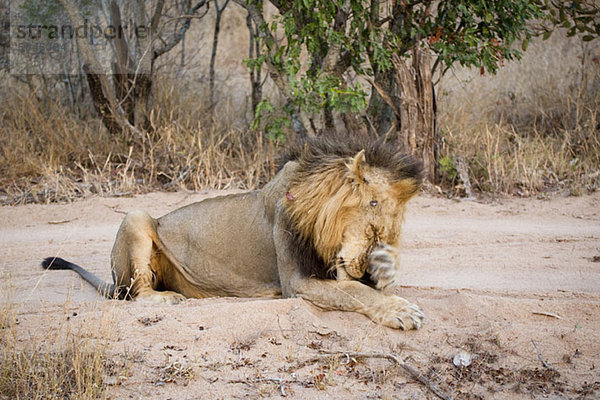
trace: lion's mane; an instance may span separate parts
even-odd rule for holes
[[[300,260],[306,274],[320,278],[332,278],[336,275],[333,267],[335,257],[341,246],[344,229],[351,221],[358,209],[363,193],[350,183],[355,179],[363,179],[361,176],[352,176],[350,163],[357,154],[364,150],[365,160],[369,167],[384,170],[391,182],[409,182],[392,195],[410,198],[420,189],[422,182],[422,164],[411,156],[400,152],[396,147],[381,140],[373,142],[358,138],[328,136],[302,141],[292,146],[282,158],[280,166],[289,161],[296,161],[299,165],[296,173],[290,184],[285,202],[288,230],[292,235],[293,247],[296,257]]]

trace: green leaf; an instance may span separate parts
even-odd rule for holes
[[[563,6],[559,6],[559,19],[561,23],[565,23],[563,22],[567,21],[567,17],[565,12]]]

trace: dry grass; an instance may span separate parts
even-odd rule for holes
[[[171,65],[155,82],[154,107],[149,116],[152,128],[144,137],[110,137],[98,119],[90,114],[91,104],[80,105],[80,116],[73,111],[58,83],[52,92],[47,82],[32,83],[28,86],[7,77],[0,90],[0,204],[64,202],[91,195],[128,195],[156,190],[249,189],[260,187],[273,176],[279,148],[258,133],[247,130],[247,93],[245,72],[223,66],[236,64],[235,57],[245,54],[246,44],[235,35],[223,37],[223,62],[217,114],[212,114],[201,78],[204,67],[186,67],[181,71]],[[600,188],[600,46],[594,41],[585,45],[577,38],[567,38],[555,32],[550,41],[531,44],[522,62],[509,63],[495,76],[479,76],[477,71],[457,71],[455,76],[446,77],[438,88],[439,126],[444,142],[441,151],[442,186],[448,195],[461,194],[463,185],[456,167],[459,161],[468,166],[470,183],[476,191],[527,196],[554,193],[582,194]]]
[[[445,83],[441,92],[441,105],[440,124],[444,141],[442,168],[446,184],[461,184],[456,169],[456,161],[462,157],[468,164],[471,183],[477,189],[484,192],[515,194],[524,196],[544,194],[557,191],[577,195],[596,190],[600,187],[600,47],[592,44],[584,45],[576,38],[569,39],[556,35],[553,40],[535,44],[520,63],[512,63],[501,69],[497,77],[475,76],[472,72],[460,71]]]
[[[0,201],[6,204],[64,202],[92,194],[107,195],[127,195],[154,190],[255,188],[270,179],[274,170],[274,145],[264,141],[260,133],[239,131],[225,118],[218,122],[206,118],[206,110],[184,90],[177,90],[172,83],[164,82],[156,87],[155,103],[161,105],[150,112],[151,129],[144,137],[111,137],[96,118],[78,118],[57,100],[41,100],[34,94],[17,87],[11,96],[2,96],[2,107],[4,111],[0,116]]]
[[[72,344],[68,349],[57,352],[46,352],[40,348],[23,351],[15,351],[8,348],[3,348],[3,359],[0,392],[5,398],[66,399],[70,398],[87,399],[95,399],[104,398],[103,393],[105,389],[103,382],[103,375],[105,359],[102,354],[87,344],[79,345]]]
[[[40,332],[24,332],[20,331],[16,304],[8,301],[0,303],[0,399],[101,399],[108,398],[107,388],[128,374],[128,360],[122,357],[114,359],[108,352],[108,340],[113,337],[115,324],[111,320],[111,309],[103,308],[98,322],[84,328],[77,328],[66,319],[57,329]]]

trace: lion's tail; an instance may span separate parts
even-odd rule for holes
[[[94,274],[88,271],[80,266],[58,257],[46,257],[41,264],[42,268],[49,270],[72,270],[76,272],[85,280],[89,283],[104,297],[110,299],[120,298],[120,297],[116,290],[116,285],[104,281]]]

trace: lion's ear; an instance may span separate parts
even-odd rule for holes
[[[350,172],[350,176],[358,182],[362,182],[364,178],[364,173],[367,165],[365,155],[365,150],[363,149],[356,154],[350,161],[348,164],[346,164]]]
[[[397,198],[404,202],[409,200],[418,193],[422,185],[416,180],[411,178],[407,178],[393,183],[392,187],[394,191]]]

